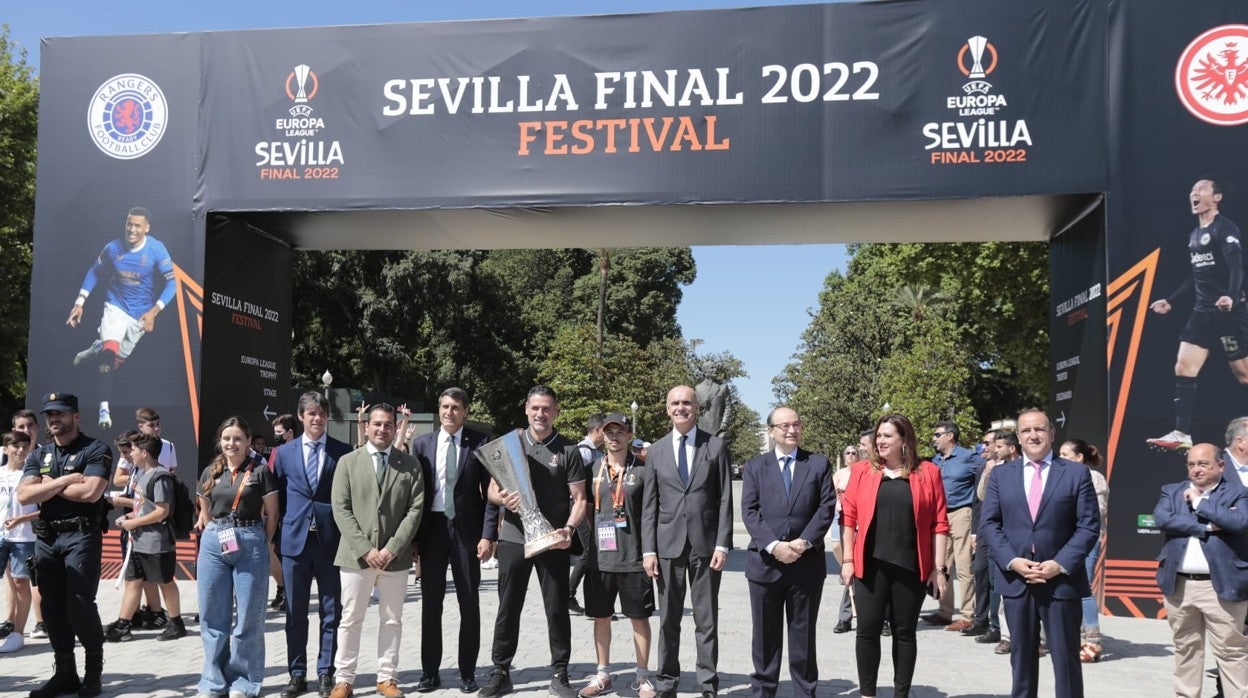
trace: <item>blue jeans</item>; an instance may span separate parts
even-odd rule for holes
[[[268,592],[269,564],[268,550],[263,523],[234,528],[239,550],[228,554],[222,553],[217,535],[218,527],[215,522],[209,524],[202,535],[197,565],[198,602],[200,611],[200,629],[205,658],[198,690],[200,694],[223,694],[229,692],[240,692],[248,696],[259,696],[265,671],[264,619]],[[231,626],[235,606],[238,620]]]
[[[1082,599],[1082,624],[1086,630],[1099,627],[1098,603],[1094,594]],[[1092,583],[1095,566],[1101,552],[1101,542],[1099,537],[1086,561],[1085,566],[1089,583]]]

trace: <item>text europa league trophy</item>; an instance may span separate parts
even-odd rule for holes
[[[528,462],[520,440],[520,430],[512,430],[501,437],[484,445],[475,451],[477,457],[501,488],[518,493],[520,497],[519,513],[525,538],[525,557],[530,558],[566,540],[561,531],[556,531],[539,510],[529,475]]]

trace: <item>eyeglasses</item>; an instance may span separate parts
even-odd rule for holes
[[[773,424],[772,428],[778,429],[783,432],[791,430],[800,431],[803,425],[799,420],[795,422]]]
[[[933,438],[938,438],[947,434],[952,433],[950,432],[945,432],[941,431],[939,432],[935,432],[932,434]]]
[[[843,455],[855,456],[857,455],[857,451],[853,449],[848,449],[843,452]]]

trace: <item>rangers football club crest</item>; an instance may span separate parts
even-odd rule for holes
[[[88,111],[88,129],[93,142],[102,152],[116,159],[129,160],[141,157],[156,147],[167,129],[168,107],[163,93],[157,85],[145,76],[133,73],[126,73],[112,77],[102,83],[90,100]]]

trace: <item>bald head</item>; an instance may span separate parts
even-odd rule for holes
[[[1187,470],[1189,480],[1198,488],[1205,490],[1214,485],[1221,479],[1223,470],[1222,454],[1218,447],[1209,443],[1195,444],[1187,453]]]
[[[666,410],[675,430],[682,434],[686,434],[695,426],[698,413],[698,404],[694,389],[685,385],[678,385],[670,390],[667,396]]]

